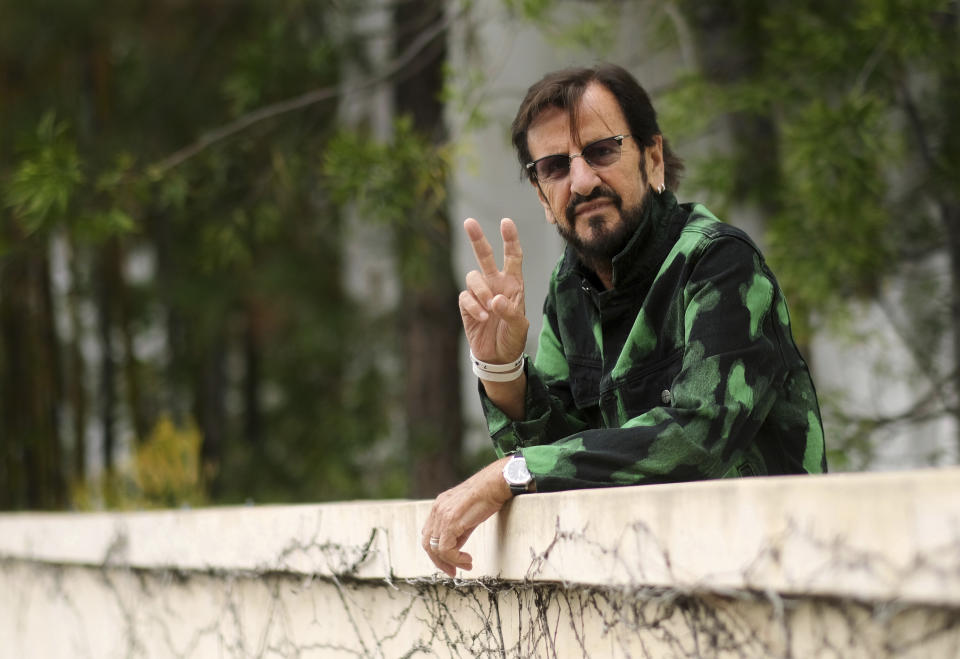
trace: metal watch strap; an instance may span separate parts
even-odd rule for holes
[[[509,488],[514,496],[527,493],[529,492],[529,483],[525,485],[514,485],[508,483]]]
[[[503,473],[504,479],[514,496],[529,492],[530,483],[533,482],[533,478],[526,466],[525,460],[522,455],[514,455],[504,468]],[[523,472],[526,473],[527,480],[523,482],[512,482],[508,474],[511,470],[512,465],[522,463]],[[510,475],[515,477],[515,474]]]

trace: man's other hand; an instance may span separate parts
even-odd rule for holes
[[[462,483],[440,494],[434,502],[427,520],[422,530],[421,545],[435,565],[451,577],[455,577],[457,569],[472,570],[472,556],[460,550],[476,527],[498,511],[513,496],[503,476],[502,471],[509,458],[503,458],[489,465]]]

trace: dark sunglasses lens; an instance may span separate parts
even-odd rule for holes
[[[619,141],[613,138],[609,138],[594,143],[587,146],[583,151],[583,157],[590,165],[602,167],[612,165],[619,159],[621,152],[621,145]]]
[[[537,161],[536,166],[537,177],[543,181],[549,181],[565,177],[569,170],[569,157],[560,155],[556,155],[543,158]]]

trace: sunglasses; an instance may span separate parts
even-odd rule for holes
[[[623,140],[631,135],[616,135],[611,137],[595,141],[583,147],[581,153],[572,155],[560,154],[549,155],[525,164],[526,169],[532,172],[538,181],[550,183],[561,180],[569,174],[571,163],[574,158],[581,157],[594,169],[604,168],[612,165],[620,160]]]

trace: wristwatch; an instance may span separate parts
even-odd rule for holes
[[[527,493],[533,478],[527,467],[525,459],[521,454],[514,454],[506,464],[503,469],[503,476],[511,491],[515,495]]]

